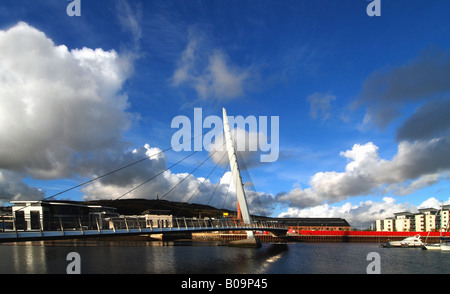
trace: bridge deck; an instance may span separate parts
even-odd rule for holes
[[[178,233],[201,232],[228,231],[267,231],[277,235],[285,235],[287,231],[287,227],[281,226],[277,224],[256,222],[251,224],[245,224],[241,222],[233,222],[217,220],[212,221],[210,220],[207,221],[195,219],[189,219],[183,218],[172,222],[177,226],[157,227],[142,227],[137,223],[127,225],[127,228],[116,229],[113,223],[110,228],[106,229],[97,227],[96,229],[68,228],[61,227],[61,229],[52,231],[38,230],[8,230],[0,233],[0,242],[11,242],[35,240],[47,240],[65,238],[79,238],[97,236],[127,235],[150,234],[163,234]],[[179,226],[180,223],[186,224],[190,223],[192,226]],[[124,222],[125,218],[120,221]],[[198,222],[198,226],[194,225]]]

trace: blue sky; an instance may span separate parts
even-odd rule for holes
[[[204,117],[211,115],[221,116],[223,106],[230,116],[279,116],[279,158],[275,163],[261,163],[248,156],[249,174],[269,215],[344,217],[355,225],[390,216],[401,210],[411,210],[449,200],[449,176],[450,50],[450,3],[443,1],[381,1],[381,16],[369,17],[365,10],[370,1],[358,0],[334,1],[131,1],[81,0],[81,16],[67,16],[66,9],[70,1],[32,1],[2,0],[0,4],[0,80],[4,90],[0,92],[1,114],[0,138],[5,144],[0,149],[0,200],[6,203],[13,199],[41,199],[148,155],[170,147],[170,139],[176,130],[170,127],[172,119],[181,114],[193,119],[194,108],[202,108]],[[184,157],[188,153],[168,151],[151,158],[150,163],[137,166],[133,172],[65,193],[61,198],[88,199],[118,197],[147,178]],[[204,151],[164,175],[164,179],[126,197],[152,198],[163,193],[208,154]],[[186,180],[184,190],[169,200],[184,200],[216,164],[208,162]],[[195,202],[205,202],[222,177],[223,167],[216,169]]]

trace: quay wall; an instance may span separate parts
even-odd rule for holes
[[[403,240],[405,238],[411,236],[420,235],[423,242],[434,243],[439,242],[440,235],[439,232],[384,232],[362,231],[299,231],[295,234],[288,234],[282,237],[276,237],[269,234],[255,234],[262,242],[338,242],[371,243],[385,243],[391,241]],[[218,241],[227,242],[237,240],[245,239],[248,235],[240,233],[194,233],[191,238],[195,241]]]

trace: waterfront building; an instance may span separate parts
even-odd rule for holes
[[[146,225],[146,227],[150,228],[151,227],[155,228],[156,227],[173,227],[173,220],[174,218],[170,211],[171,210],[147,210],[142,213],[142,214],[145,219]]]
[[[140,215],[122,215],[115,217],[106,218],[105,221],[109,223],[108,228],[111,229],[126,229],[128,226],[138,228],[159,228],[174,227],[174,218],[170,211],[152,211],[146,211]]]
[[[433,231],[439,228],[441,224],[437,224],[438,220],[440,223],[440,216],[438,216],[438,214],[439,210],[432,208],[427,208],[425,209],[419,209],[419,213],[422,213],[424,216],[424,223],[425,221],[424,230],[427,231]]]
[[[340,218],[273,218],[272,220],[276,221],[280,224],[288,226],[290,232],[294,233],[298,231],[310,230],[311,231],[350,231],[351,227],[349,223],[344,219]]]
[[[380,231],[393,231],[394,225],[394,218],[388,218],[384,220],[383,219],[380,227]]]
[[[0,232],[13,228],[12,209],[11,207],[0,207]]]
[[[441,212],[440,227],[444,229],[444,228],[448,228],[449,224],[450,216],[450,205],[444,205],[442,210]]]
[[[377,231],[388,231],[409,232],[407,231],[426,232],[435,231],[448,229],[448,226],[450,218],[450,205],[445,205],[441,209],[429,208],[419,209],[419,213],[402,212],[394,213],[394,217],[384,219],[379,219],[375,221]]]
[[[26,201],[11,201],[12,205],[12,213],[15,229],[20,230],[57,230],[62,227],[66,228],[82,228],[103,227],[103,222],[106,217],[119,216],[115,208],[95,205],[87,205],[74,201],[36,201],[28,200]]]
[[[395,231],[404,232],[408,232],[412,230],[413,230],[415,223],[415,216],[413,213],[407,212],[402,212],[398,213],[394,213],[395,217]]]
[[[10,225],[6,227],[3,217],[1,224],[9,229],[26,230],[60,230],[61,228],[68,229],[125,229],[131,227],[153,228],[158,227],[173,227],[173,217],[170,211],[154,210],[148,210],[140,215],[119,215],[117,208],[105,206],[86,204],[82,202],[72,201],[28,201],[10,201],[15,205],[11,207]]]
[[[375,222],[375,230],[378,231],[382,231],[382,224],[383,220],[377,219]]]
[[[423,232],[426,231],[425,228],[425,215],[421,213],[417,213],[419,214],[415,214],[415,231],[419,232]]]

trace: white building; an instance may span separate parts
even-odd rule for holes
[[[415,231],[420,232],[426,231],[425,230],[425,215],[421,213],[419,213],[415,215]]]
[[[407,212],[403,212],[399,213],[395,213],[395,231],[404,232],[406,232],[414,230],[415,219],[414,218],[414,214]]]
[[[450,205],[446,205],[439,209],[431,208],[419,209],[419,213],[402,212],[396,213],[394,218],[389,218],[382,220],[376,220],[376,231],[394,231],[405,232],[410,231],[425,232],[448,229],[448,225],[450,220]]]
[[[446,229],[449,227],[450,213],[450,205],[445,205],[442,210],[441,213],[440,226],[442,229]]]
[[[389,219],[380,220],[376,220],[376,230],[379,231],[393,231],[394,225],[394,218],[387,218]]]
[[[118,215],[115,208],[95,205],[86,205],[79,202],[71,201],[29,201],[11,201],[13,205],[12,211],[15,229],[20,230],[56,230],[62,227],[67,228],[74,228],[98,226],[100,221],[106,217],[114,216]]]
[[[81,202],[71,201],[11,201],[12,205],[13,225],[11,229],[28,231],[29,230],[37,230],[46,231],[68,229],[116,229],[139,228],[161,228],[174,226],[173,217],[170,213],[170,211],[150,210],[141,215],[119,215],[116,208],[96,205],[87,205]]]
[[[421,209],[418,211],[424,214],[425,230],[425,231],[430,232],[428,231],[433,231],[440,228],[440,223],[438,223],[438,219],[439,219],[440,222],[440,216],[438,217],[438,210],[437,210],[433,208],[430,208],[426,209]]]

